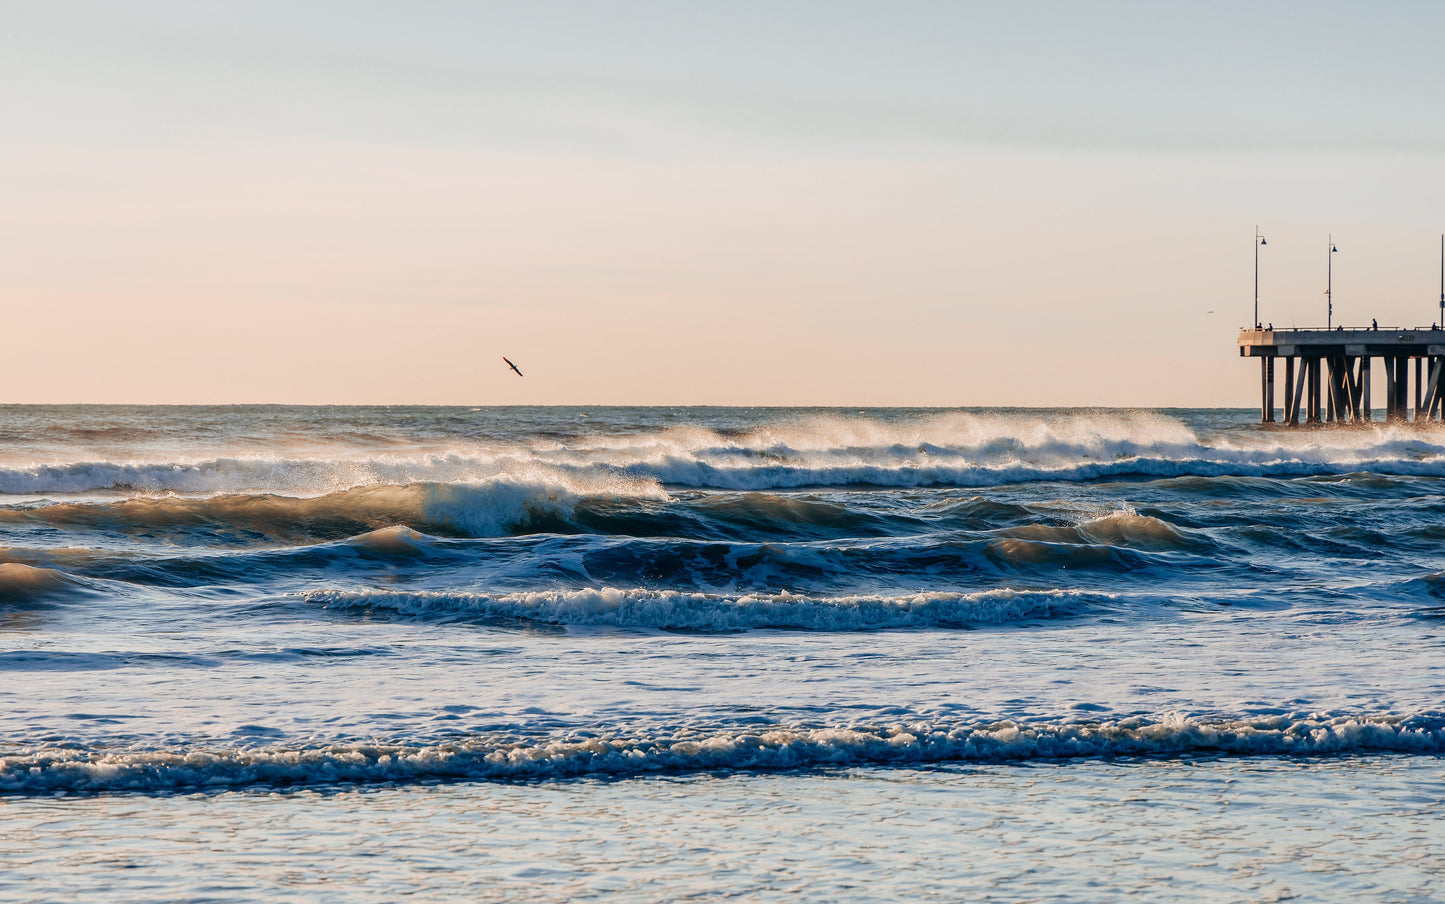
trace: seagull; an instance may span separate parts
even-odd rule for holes
[[[524,376],[518,367],[509,359],[503,355],[503,359],[507,364],[519,377]]]

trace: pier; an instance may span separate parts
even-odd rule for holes
[[[1371,421],[1372,359],[1379,359],[1384,376],[1384,412],[1388,421],[1439,421],[1445,389],[1445,329],[1429,328],[1242,329],[1238,340],[1240,356],[1261,359],[1261,418],[1263,423],[1275,423],[1276,360],[1283,359],[1282,422],[1286,425],[1351,424]]]

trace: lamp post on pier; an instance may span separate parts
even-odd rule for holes
[[[1327,267],[1327,288],[1326,292],[1327,300],[1327,329],[1332,329],[1332,255],[1337,252],[1337,248],[1333,243],[1331,234],[1328,242]]]
[[[1258,311],[1259,289],[1259,247],[1268,244],[1256,225],[1255,246],[1254,317],[1256,330],[1261,327]],[[1442,282],[1442,317],[1445,317],[1445,282]],[[1442,236],[1442,249],[1445,249],[1445,236]],[[1442,280],[1445,280],[1445,269],[1442,269]]]

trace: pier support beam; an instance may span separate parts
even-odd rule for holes
[[[1308,388],[1310,368],[1308,360],[1302,357],[1298,361],[1298,372],[1295,405],[1295,417],[1294,421],[1296,425],[1308,422],[1309,400],[1309,392]]]
[[[1295,377],[1295,356],[1285,357],[1284,402],[1283,422],[1290,426],[1297,426],[1299,421],[1298,417],[1300,397],[1300,392],[1302,388],[1303,370],[1301,370],[1301,381],[1297,387]]]
[[[1372,420],[1371,407],[1371,369],[1370,365],[1371,359],[1368,355],[1360,358],[1359,373],[1359,380],[1361,404],[1361,412],[1362,420],[1367,421]]]
[[[1266,378],[1266,405],[1267,415],[1266,422],[1273,423],[1274,419],[1275,399],[1275,358],[1266,358],[1268,372]]]
[[[1322,423],[1321,410],[1322,404],[1321,383],[1321,358],[1317,357],[1307,358],[1308,382],[1308,400],[1305,423],[1315,425]]]
[[[1428,360],[1428,371],[1427,384],[1423,392],[1423,400],[1421,406],[1417,407],[1416,420],[1432,421],[1437,417],[1437,412],[1441,407],[1441,391],[1442,367],[1445,367],[1445,358],[1438,356],[1431,356]]]
[[[1396,405],[1398,419],[1408,420],[1409,391],[1410,387],[1409,360],[1408,356],[1399,356],[1396,363],[1398,397]]]
[[[1354,420],[1355,402],[1353,367],[1353,358],[1348,356],[1332,356],[1327,359],[1329,396],[1328,413],[1328,421],[1335,423],[1345,423]]]
[[[1337,359],[1332,356],[1324,360],[1325,373],[1324,375],[1325,391],[1323,419],[1324,423],[1334,423],[1337,419],[1338,395],[1338,372]]]
[[[1421,414],[1423,398],[1422,397],[1423,384],[1422,377],[1422,368],[1423,358],[1416,357],[1414,360],[1414,374],[1415,382],[1414,405],[1414,420],[1418,421],[1422,419]]]
[[[1361,379],[1356,367],[1357,357],[1350,355],[1337,355],[1326,358],[1328,396],[1326,408],[1326,422],[1338,424],[1359,422],[1362,416]]]
[[[1408,412],[1408,399],[1409,379],[1408,358],[1403,356],[1392,356],[1384,359],[1387,371],[1387,421],[1397,421],[1406,419]]]
[[[1435,356],[1432,360],[1435,371],[1435,390],[1433,402],[1429,410],[1431,418],[1438,421],[1445,421],[1445,357]]]
[[[1385,405],[1387,422],[1394,419],[1394,409],[1396,396],[1394,366],[1394,359],[1390,357],[1382,357],[1382,363],[1385,373]]]
[[[1262,393],[1261,398],[1261,423],[1274,423],[1274,357],[1261,358]]]
[[[1346,356],[1344,360],[1345,364],[1344,371],[1345,383],[1349,408],[1349,418],[1352,423],[1358,423],[1362,420],[1361,378],[1360,366],[1356,357]]]

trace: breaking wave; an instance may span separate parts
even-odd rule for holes
[[[923,592],[890,596],[810,596],[786,592],[730,595],[663,590],[627,590],[605,588],[567,591],[539,591],[504,594],[318,590],[299,595],[306,603],[342,612],[383,612],[425,620],[512,620],[551,625],[604,626],[719,632],[759,629],[782,629],[835,632],[917,628],[961,627],[1009,623],[1075,614],[1095,603],[1110,603],[1112,596],[1061,590],[1039,591],[992,590],[974,593]]]
[[[579,503],[612,499],[667,500],[666,492],[645,481],[614,477],[606,480],[534,481],[499,479],[479,483],[390,485],[357,487],[317,497],[235,494],[204,497],[142,496],[106,503],[78,502],[0,509],[0,523],[38,523],[57,526],[126,531],[197,528],[216,528],[253,533],[272,540],[336,540],[399,524],[441,535],[478,537],[499,536],[523,530],[566,530]]]
[[[892,420],[819,415],[735,432],[686,426],[614,435],[577,434],[560,441],[536,437],[527,444],[454,443],[450,448],[423,454],[399,450],[361,458],[353,447],[336,447],[336,458],[220,457],[194,461],[100,461],[0,466],[0,494],[43,494],[115,491],[162,493],[274,493],[310,497],[364,486],[516,481],[592,482],[629,479],[653,484],[738,491],[837,486],[920,487],[980,487],[1039,481],[1076,482],[1115,478],[1258,477],[1291,478],[1364,472],[1445,478],[1445,430],[1435,426],[1380,424],[1348,429],[1220,431],[1204,439],[1178,419],[1151,412],[991,413],[954,412]]]
[[[1119,510],[1072,525],[1031,524],[1002,531],[1002,535],[1018,539],[1054,544],[1083,545],[1100,544],[1105,546],[1157,550],[1207,550],[1217,545],[1203,535],[1187,531],[1154,517],[1140,514],[1131,510]]]
[[[1430,713],[1410,716],[1314,716],[1210,721],[1174,714],[1093,722],[1036,723],[1012,721],[950,724],[918,722],[884,726],[752,728],[646,736],[598,733],[536,740],[483,736],[436,744],[376,743],[298,747],[152,750],[110,747],[41,747],[0,755],[0,794],[29,795],[64,793],[164,792],[382,782],[555,780],[583,776],[630,776],[715,770],[760,771],[830,768],[860,765],[890,766],[957,761],[1015,761],[1105,757],[1254,756],[1335,756],[1390,752],[1445,754],[1445,716]]]

